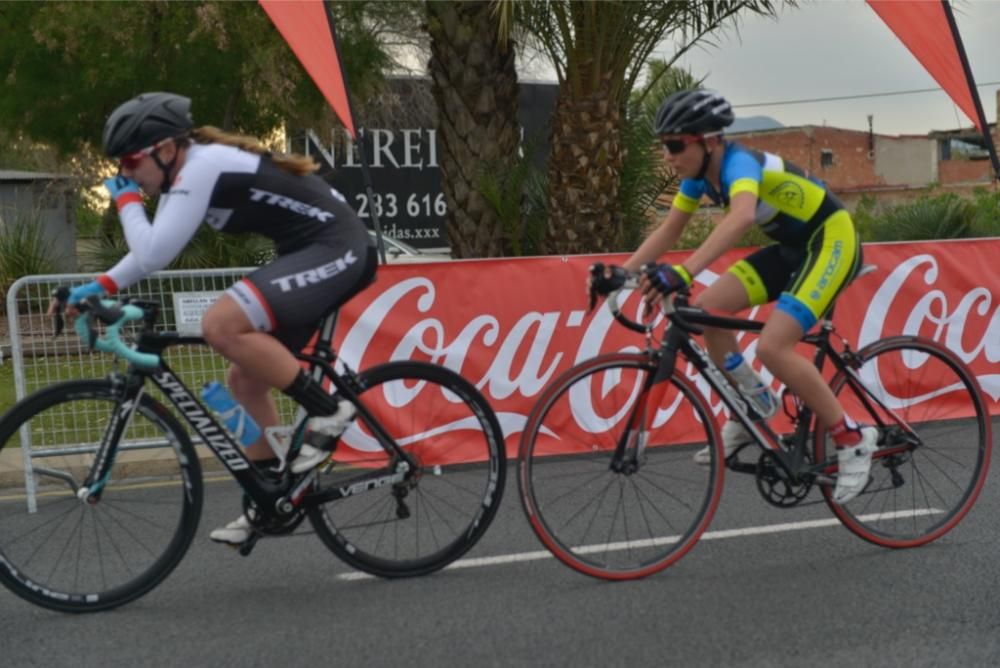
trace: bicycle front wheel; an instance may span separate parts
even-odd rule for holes
[[[840,371],[830,383],[849,416],[855,420],[880,426],[879,448],[873,458],[870,482],[862,493],[843,506],[833,501],[833,485],[821,486],[827,504],[847,528],[860,537],[878,545],[897,549],[927,544],[953,529],[973,506],[987,476],[992,447],[991,422],[978,384],[974,376],[956,355],[936,342],[911,336],[900,336],[873,343],[856,353],[860,366],[854,372],[865,390],[858,392]],[[814,449],[817,463],[836,457],[834,446],[825,429],[818,429],[815,438]]]
[[[647,401],[642,389],[656,368],[648,356],[639,354],[613,354],[592,359],[568,371],[545,389],[526,425],[519,451],[519,488],[524,509],[536,534],[551,552],[565,564],[589,576],[615,580],[639,578],[660,571],[680,559],[698,540],[713,516],[721,495],[723,475],[720,439],[711,412],[696,388],[676,370],[657,406],[646,404],[640,419],[642,431],[628,429],[635,405]],[[709,467],[694,463],[693,454],[707,446],[712,457]],[[624,463],[615,455],[620,443],[627,443]]]
[[[184,429],[160,403],[143,394],[122,437],[110,474],[98,500],[83,501],[75,494],[94,465],[95,454],[117,406],[117,391],[108,380],[64,382],[40,391],[16,404],[0,421],[0,581],[18,595],[41,606],[68,612],[88,612],[112,608],[144,595],[166,577],[180,561],[195,533],[202,504],[202,482],[196,453]]]
[[[423,362],[401,361],[379,365],[359,374],[361,402],[396,443],[416,461],[417,470],[407,472],[401,481],[390,475],[358,482],[364,471],[396,468],[396,458],[382,448],[360,415],[341,438],[331,462],[319,476],[316,492],[335,489],[346,496],[309,510],[309,518],[320,538],[341,560],[358,569],[384,578],[424,575],[442,568],[466,553],[484,533],[498,510],[507,470],[503,434],[491,407],[473,385],[448,369]]]

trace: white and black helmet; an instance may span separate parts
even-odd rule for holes
[[[194,126],[190,113],[191,100],[184,96],[163,92],[151,92],[141,94],[117,107],[107,119],[103,133],[103,144],[106,155],[110,157],[120,157],[153,145],[164,139],[182,135]]]
[[[658,135],[690,134],[704,134],[720,131],[734,122],[734,115],[730,104],[717,92],[705,89],[681,90],[667,98],[660,107],[656,116],[655,128]]]

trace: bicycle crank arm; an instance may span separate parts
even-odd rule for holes
[[[263,535],[258,532],[254,531],[246,541],[238,545],[233,545],[232,547],[237,550],[241,556],[246,557],[250,555],[256,544]]]

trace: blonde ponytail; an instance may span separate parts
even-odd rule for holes
[[[211,126],[201,126],[190,131],[190,136],[193,141],[200,144],[216,143],[235,147],[245,151],[261,155],[268,155],[275,165],[297,175],[303,175],[312,173],[318,170],[319,166],[312,158],[298,154],[275,154],[271,152],[256,138],[228,133],[218,128]]]

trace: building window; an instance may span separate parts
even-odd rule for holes
[[[821,149],[821,157],[820,164],[822,168],[828,168],[833,167],[834,163],[833,157],[833,151],[830,149]]]

